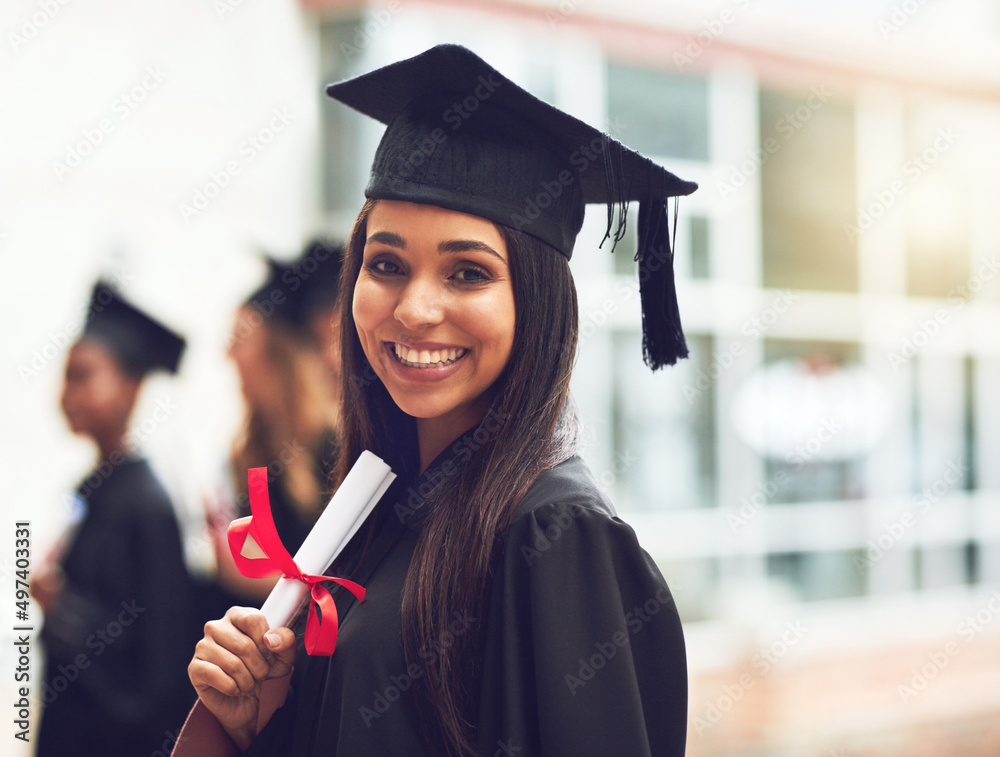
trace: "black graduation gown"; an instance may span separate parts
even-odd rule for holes
[[[168,496],[145,460],[123,459],[103,477],[99,469],[79,490],[87,511],[62,563],[67,586],[58,605],[46,615],[41,637],[46,647],[46,679],[42,694],[43,710],[36,754],[45,757],[50,755],[148,757],[158,752],[168,754],[184,716],[196,696],[185,673],[194,644],[200,636],[192,606],[192,584],[185,567],[178,524]]]
[[[686,659],[680,620],[666,584],[649,556],[639,547],[633,530],[618,518],[581,458],[573,457],[539,477],[516,511],[492,586],[484,645],[485,653],[477,737],[480,755],[609,755],[681,757],[684,753],[687,711]],[[434,480],[445,451],[420,479],[410,485],[397,479],[375,511],[384,524],[354,576],[368,591],[361,604],[344,592],[338,598],[340,633],[333,657],[308,657],[301,647],[287,700],[250,747],[250,755],[425,755],[411,683],[437,658],[435,650],[421,650],[421,663],[406,664],[401,643],[399,615],[402,588],[420,527],[415,518],[405,526],[393,513],[397,505],[406,508],[423,481]],[[468,618],[456,617],[450,631],[459,634],[468,628]]]

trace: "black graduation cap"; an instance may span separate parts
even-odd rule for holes
[[[155,369],[161,368],[175,374],[186,343],[181,336],[127,302],[106,282],[98,281],[93,288],[86,322],[81,337],[98,341],[115,355],[124,370],[138,376],[142,376]]]
[[[339,279],[344,252],[342,246],[322,238],[317,238],[308,242],[299,258],[285,262],[267,256],[268,274],[262,285],[247,298],[245,305],[256,308],[267,317],[273,315],[285,325],[307,336],[311,336],[310,321],[322,311],[333,307],[339,292]]]
[[[683,180],[604,133],[529,94],[468,49],[457,45],[440,45],[417,56],[327,87],[328,95],[388,125],[377,150],[365,196],[430,204],[475,215],[531,234],[569,258],[583,221],[585,203],[606,203],[609,214],[605,240],[614,232],[613,243],[623,237],[628,202],[639,201],[638,259],[643,319],[643,350],[646,363],[655,369],[687,356],[676,300],[666,200],[693,192],[697,184]]]

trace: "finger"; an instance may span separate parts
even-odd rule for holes
[[[239,630],[254,642],[262,656],[267,656],[270,650],[264,641],[264,635],[269,629],[269,623],[262,612],[254,608],[238,607],[232,607],[226,614],[225,619],[229,620],[235,628]]]
[[[255,683],[268,677],[270,662],[260,650],[260,646],[256,641],[230,622],[227,615],[223,620],[205,623],[205,638],[196,645],[196,655],[216,664],[224,670],[236,676],[243,667]],[[245,682],[240,680],[241,689]]]
[[[233,696],[249,694],[265,678],[270,667],[260,659],[255,663],[251,660],[245,660],[240,656],[211,638],[206,637],[197,643],[192,663],[201,662],[217,670],[218,674],[205,674],[206,681],[223,693]],[[258,654],[254,645],[247,641],[254,654]]]
[[[188,670],[189,679],[199,696],[204,696],[206,691],[213,690],[221,694],[231,697],[237,697],[242,695],[240,687],[235,679],[216,665],[202,659],[195,658],[189,663]]]

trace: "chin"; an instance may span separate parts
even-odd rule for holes
[[[455,408],[450,405],[410,396],[401,396],[393,395],[390,391],[390,395],[399,409],[406,414],[412,417],[420,419],[430,419],[443,416]]]

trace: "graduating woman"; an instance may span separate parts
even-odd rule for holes
[[[188,670],[200,698],[179,741],[177,754],[332,755],[683,755],[686,729],[686,665],[680,620],[665,581],[576,454],[577,420],[568,388],[577,338],[577,302],[568,262],[588,202],[606,203],[616,239],[624,229],[624,203],[640,201],[639,256],[645,358],[656,369],[686,355],[674,294],[666,201],[696,188],[591,127],[539,101],[462,46],[443,46],[329,88],[329,95],[388,124],[374,160],[367,198],[348,244],[343,275],[344,418],[340,478],[366,448],[388,462],[399,476],[330,570],[364,584],[368,593],[360,604],[348,591],[337,594],[340,634],[332,657],[307,656],[292,629],[270,628],[261,612],[233,607],[221,621],[209,623]]]
[[[93,290],[88,319],[81,337],[69,350],[61,408],[72,431],[94,441],[101,460],[76,493],[84,515],[57,565],[47,566],[33,576],[31,590],[46,614],[41,637],[46,649],[46,678],[42,693],[43,711],[37,749],[37,755],[148,755],[172,745],[177,733],[177,720],[188,709],[193,698],[184,676],[178,676],[201,624],[193,608],[193,585],[185,566],[180,532],[171,501],[129,432],[129,422],[143,378],[157,368],[176,373],[185,340],[120,297],[101,282]]]
[[[247,468],[267,467],[271,509],[279,536],[292,555],[302,543],[328,499],[338,452],[338,432],[340,421],[340,368],[339,341],[331,338],[332,325],[340,326],[333,314],[343,253],[341,247],[318,239],[310,242],[300,257],[288,263],[268,259],[268,278],[238,308],[228,352],[237,369],[245,407],[244,423],[233,445],[229,463],[229,484],[222,502],[211,506],[213,528],[218,525],[216,536],[219,578],[227,596],[262,602],[274,581],[249,580],[238,573],[226,543],[225,528],[232,519],[250,514],[247,484]],[[231,601],[220,607],[222,613]]]

